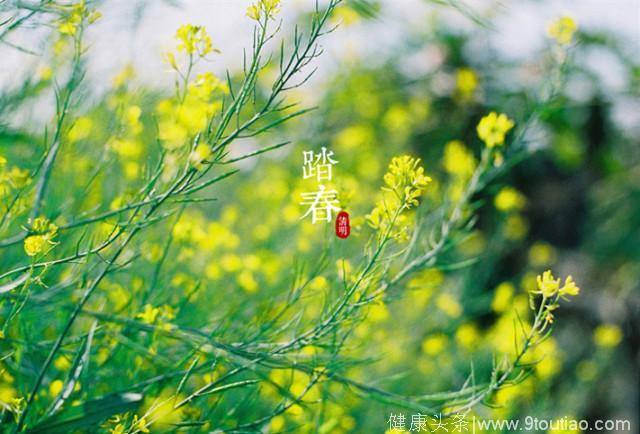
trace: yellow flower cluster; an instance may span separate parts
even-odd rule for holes
[[[265,17],[269,19],[273,19],[280,11],[280,0],[259,0],[253,4],[248,7],[246,12],[247,16],[256,21],[260,21],[261,17]]]
[[[131,105],[123,110],[123,124],[121,129],[121,133],[114,137],[108,144],[109,149],[119,156],[126,179],[135,179],[139,173],[139,165],[138,161],[144,152],[144,147],[140,136],[144,130],[143,125],[140,119],[142,112],[141,108],[136,105]]]
[[[480,120],[477,126],[477,132],[480,139],[490,148],[500,145],[503,145],[505,140],[505,136],[509,130],[513,129],[514,123],[506,114],[502,113],[498,115],[496,112],[491,112]]]
[[[8,168],[6,159],[0,155],[0,200],[10,195],[13,190],[22,188],[29,184],[31,180],[29,176],[29,172],[25,169],[21,169],[15,166]]]
[[[218,97],[228,93],[228,86],[209,71],[198,75],[194,81],[189,84],[184,99],[174,97],[163,100],[157,106],[159,134],[163,146],[168,150],[173,150],[181,148],[186,144],[188,139],[205,128],[210,118],[221,109],[222,104]]]
[[[203,57],[213,51],[212,41],[210,37],[203,26],[197,26],[190,24],[186,24],[179,27],[176,32],[176,39],[180,42],[176,50],[185,52],[189,55],[197,54],[199,57]]]
[[[154,307],[150,304],[146,304],[143,311],[138,313],[135,317],[141,319],[145,323],[150,325],[155,324],[167,331],[172,329],[173,325],[168,322],[175,319],[175,311],[170,305],[165,305],[158,307]]]
[[[100,12],[93,10],[87,9],[84,0],[83,0],[73,5],[69,14],[58,23],[58,31],[64,35],[74,36],[75,35],[85,19],[91,24],[98,20],[101,16]]]
[[[407,155],[393,158],[389,166],[388,171],[383,178],[388,188],[396,194],[404,206],[408,208],[418,205],[418,199],[422,194],[428,183],[431,182],[431,178],[424,174],[424,168],[420,166],[420,160]]]
[[[56,236],[58,228],[55,224],[49,222],[49,220],[44,217],[37,217],[31,225],[31,234],[25,238],[23,244],[25,252],[28,256],[33,257],[45,251],[48,245],[54,246],[53,238]]]
[[[547,32],[548,36],[556,40],[559,44],[564,45],[568,45],[573,39],[574,34],[577,30],[578,26],[574,19],[568,16],[563,16],[552,22],[548,27]]]
[[[419,205],[418,200],[431,180],[432,179],[424,174],[424,169],[420,164],[420,159],[406,155],[393,158],[383,179],[386,185],[383,189],[383,198],[366,218],[369,225],[373,228],[385,232],[392,224],[397,226],[401,229],[391,236],[400,240],[406,229],[402,227],[406,218],[399,214],[404,210]]]
[[[565,284],[561,286],[561,279],[556,279],[550,270],[546,270],[542,275],[537,276],[536,283],[537,281],[537,290],[531,291],[534,293],[540,294],[547,298],[550,298],[556,295],[563,296],[567,295],[572,296],[578,295],[580,291],[573,280],[572,276],[568,276],[565,280]]]

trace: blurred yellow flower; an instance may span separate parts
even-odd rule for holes
[[[519,240],[523,238],[527,233],[529,229],[529,224],[526,218],[519,214],[511,214],[506,218],[505,223],[505,235],[507,239],[512,240]]]
[[[507,115],[502,113],[498,115],[496,112],[491,112],[480,120],[477,126],[477,132],[480,139],[490,148],[504,144],[505,136],[507,132],[513,128],[514,122],[507,117]]]
[[[160,309],[153,306],[149,304],[145,304],[143,312],[137,313],[136,318],[141,318],[143,322],[147,324],[153,324],[157,318],[160,313]]]
[[[189,158],[190,163],[197,169],[199,170],[203,168],[212,154],[209,146],[205,144],[199,144],[190,155]]]
[[[464,143],[458,140],[454,140],[449,142],[445,145],[442,163],[444,168],[448,173],[465,178],[470,177],[474,172],[477,163],[472,151],[467,148]]]
[[[623,336],[622,331],[617,325],[611,324],[604,324],[598,326],[595,330],[593,335],[593,339],[596,345],[603,348],[611,348],[617,346],[621,341]]]
[[[567,45],[572,41],[574,34],[577,30],[578,26],[574,19],[568,16],[562,16],[556,20],[551,23],[548,27],[547,32],[549,36],[554,39],[559,43],[563,45]]]
[[[54,362],[54,367],[60,371],[64,371],[68,370],[71,366],[71,363],[68,358],[64,356],[59,356]]]
[[[498,313],[502,313],[506,311],[510,306],[512,297],[515,291],[515,287],[509,282],[503,282],[497,286],[495,290],[495,294],[491,306],[493,311]]]
[[[64,386],[64,384],[62,380],[57,379],[53,381],[52,381],[50,385],[49,386],[49,392],[52,397],[56,397],[62,390]]]
[[[539,266],[547,266],[554,262],[556,254],[555,250],[553,246],[547,243],[543,242],[535,242],[530,248],[528,254],[529,261],[531,265],[538,267]]]
[[[510,186],[504,186],[498,193],[495,197],[494,202],[495,206],[499,211],[506,212],[517,211],[523,209],[526,204],[526,199],[524,195],[514,188]]]
[[[247,270],[244,270],[238,274],[236,280],[239,286],[245,291],[249,293],[253,293],[257,291],[258,287],[258,283],[251,272]]]
[[[280,8],[280,0],[258,0],[257,2],[247,8],[247,16],[254,20],[260,21],[263,16],[271,20],[279,12]]]
[[[460,326],[456,332],[455,337],[456,341],[460,347],[468,351],[472,351],[478,345],[480,338],[480,334],[475,324],[471,323],[467,323]]]
[[[117,424],[115,427],[110,429],[110,434],[123,434],[126,432],[125,429],[124,425],[120,424]]]
[[[447,336],[442,333],[427,337],[422,344],[422,348],[423,352],[430,356],[434,356],[442,352],[446,347],[448,340]]]
[[[436,302],[436,307],[450,317],[455,318],[459,317],[462,313],[462,308],[460,304],[457,299],[448,293],[443,293],[437,297]]]
[[[381,322],[385,320],[389,317],[389,313],[387,308],[385,304],[381,302],[375,302],[370,305],[368,313],[368,318],[373,322]]]
[[[136,415],[134,415],[134,417],[132,427],[133,429],[143,433],[148,433],[150,432],[148,428],[149,425],[145,417],[140,418]]]
[[[476,73],[472,69],[468,68],[461,68],[456,71],[456,87],[460,95],[465,98],[472,96],[478,84],[478,79]]]

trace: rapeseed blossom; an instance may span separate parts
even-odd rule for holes
[[[407,216],[402,214],[402,212],[418,205],[418,200],[425,190],[427,185],[433,180],[424,174],[424,169],[420,164],[420,159],[414,158],[407,155],[392,158],[387,171],[383,178],[386,185],[382,189],[383,193],[382,198],[371,212],[366,217],[369,226],[384,233],[393,226],[394,228],[388,235],[398,241],[404,241],[408,239],[408,225]]]
[[[428,183],[431,182],[431,178],[424,174],[424,168],[419,165],[421,160],[406,155],[393,158],[389,166],[388,171],[384,176],[384,180],[388,188],[396,193],[402,192],[402,198],[403,202],[407,208],[418,205],[418,199],[422,194]]]
[[[191,56],[196,54],[201,58],[214,51],[211,38],[210,37],[203,26],[197,26],[190,24],[186,24],[179,27],[176,32],[176,38],[179,42],[177,49],[178,51],[182,51]]]
[[[505,140],[505,136],[509,130],[511,130],[515,124],[512,120],[508,118],[506,114],[502,113],[498,115],[496,112],[491,112],[480,120],[477,126],[477,132],[480,139],[485,143],[487,147],[492,148],[496,146],[503,145]]]
[[[23,242],[24,251],[28,256],[33,257],[45,251],[48,246],[54,246],[53,238],[57,235],[58,227],[54,224],[49,222],[49,220],[44,217],[38,217],[33,222],[30,229],[31,234],[26,237]]]
[[[556,20],[551,23],[548,27],[547,32],[548,36],[556,40],[559,44],[564,45],[570,44],[578,27],[574,19],[568,16],[562,16]]]
[[[258,21],[264,16],[270,19],[272,19],[279,13],[280,9],[280,0],[258,0],[257,2],[249,6],[246,13],[248,17],[256,21]]]
[[[542,275],[538,275],[536,279],[537,288],[531,292],[541,294],[546,298],[550,298],[556,295],[563,296],[567,295],[572,296],[578,295],[580,291],[580,288],[576,286],[572,276],[568,276],[565,280],[565,284],[561,286],[561,278],[555,278],[550,270],[546,270]]]
[[[132,422],[132,427],[135,431],[145,433],[149,433],[150,431],[148,427],[150,425],[149,424],[144,416],[140,418],[136,415],[134,415],[133,424]]]
[[[86,8],[85,1],[83,0],[73,5],[69,14],[58,22],[58,30],[62,35],[74,36],[81,26],[84,19],[87,19],[88,23],[91,24],[98,20],[101,16],[100,12]]]

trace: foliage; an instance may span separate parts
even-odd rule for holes
[[[370,432],[384,429],[380,408],[451,417],[460,414],[505,417],[547,402],[536,400],[559,380],[565,356],[552,332],[556,320],[581,291],[568,271],[557,279],[548,268],[556,251],[550,244],[537,240],[535,222],[526,220],[534,203],[529,195],[512,185],[518,174],[537,170],[535,134],[543,123],[555,130],[555,161],[569,165],[581,158],[564,86],[579,69],[572,58],[580,34],[573,19],[563,16],[549,27],[550,42],[539,55],[545,65],[539,82],[513,90],[499,87],[499,65],[470,65],[460,53],[465,42],[437,27],[429,38],[448,47],[450,64],[441,65],[456,85],[437,95],[434,76],[406,77],[397,58],[377,68],[356,64],[330,80],[315,112],[291,102],[313,73],[312,65],[322,53],[318,42],[334,31],[334,16],[375,19],[379,12],[375,2],[330,0],[314,9],[307,25],[281,30],[279,1],[259,0],[246,11],[255,24],[252,45],[241,70],[218,77],[202,65],[219,51],[204,27],[187,24],[176,29],[176,50],[164,55],[176,78],[174,92],[161,94],[136,83],[133,67],[124,68],[105,95],[87,102],[85,30],[101,17],[89,3],[65,4],[44,0],[35,7],[7,9],[11,19],[2,23],[0,40],[28,22],[51,27],[48,66],[0,98],[0,113],[17,112],[47,98],[55,100],[53,118],[43,133],[13,119],[0,128],[0,384],[1,422],[8,432]],[[301,152],[325,145],[334,151],[339,162],[330,188],[336,189],[340,206],[351,214],[352,236],[342,241],[331,234],[332,227],[301,220],[300,194],[312,187],[301,175]],[[623,341],[620,326],[608,323],[597,326],[593,339],[604,358]],[[499,270],[501,259],[529,242],[527,265]],[[607,359],[581,366],[583,371],[607,368]]]

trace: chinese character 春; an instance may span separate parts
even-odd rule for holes
[[[312,151],[303,151],[303,180],[312,177],[316,177],[317,181],[330,180],[332,179],[332,166],[339,162],[333,159],[332,160],[333,152],[331,151],[327,152],[326,148],[322,147],[321,152],[316,154]]]
[[[312,218],[312,223],[316,223],[318,221],[325,221],[330,222],[332,219],[332,212],[341,210],[335,205],[338,203],[336,190],[326,191],[324,185],[319,185],[319,191],[315,192],[301,194],[303,201],[299,203],[302,205],[309,205],[307,212],[300,218],[303,218],[311,214]]]

